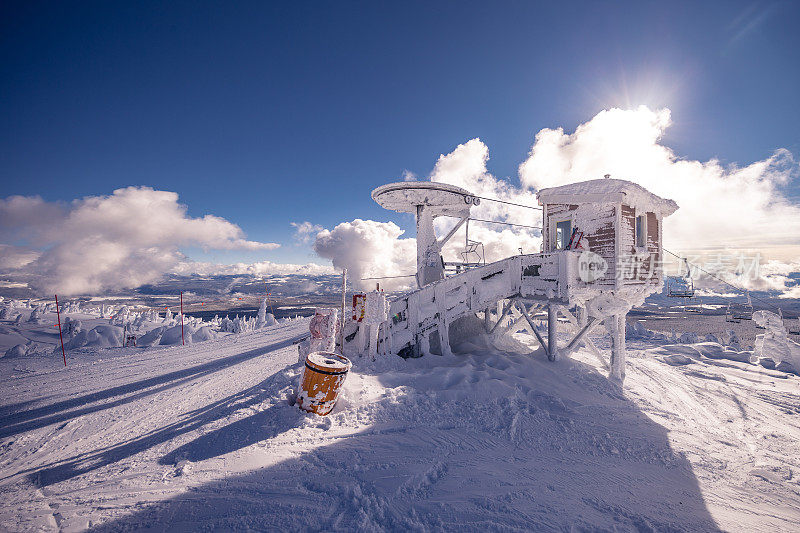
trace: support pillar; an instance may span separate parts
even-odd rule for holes
[[[612,351],[609,378],[621,386],[625,377],[625,368],[627,356],[626,351],[625,335],[626,325],[626,313],[610,316],[606,319],[612,343]]]
[[[431,356],[432,354],[430,344],[430,330],[426,330],[428,331],[421,332],[419,338],[419,346],[421,355],[426,356]]]
[[[369,334],[368,338],[369,342],[369,355],[372,361],[375,361],[378,352],[379,330],[379,324],[368,324]]]
[[[548,326],[548,359],[552,361],[556,360],[558,356],[557,351],[556,326],[557,322],[557,308],[549,302],[547,306]]]
[[[545,343],[541,335],[536,328],[534,323],[530,317],[528,312],[525,308],[524,305],[517,302],[520,308],[521,313],[528,323],[531,331],[535,336],[548,357],[549,359],[550,355],[548,351],[550,349]]]
[[[356,343],[357,349],[359,356],[363,356],[367,352],[368,348],[368,338],[366,330],[368,326],[363,322],[357,324],[358,329],[357,332]]]
[[[437,244],[433,223],[434,218],[431,210],[423,205],[416,206],[417,212],[416,216],[417,234],[417,277],[419,288],[444,278],[444,271]]]
[[[443,356],[453,356],[449,338],[449,326],[444,320],[439,322],[437,329],[439,335],[440,341],[440,348]]]

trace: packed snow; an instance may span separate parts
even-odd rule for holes
[[[355,358],[335,410],[326,418],[303,412],[293,404],[301,372],[297,343],[309,337],[309,319],[270,321],[269,317],[183,324],[193,341],[184,346],[176,336],[180,317],[153,317],[130,310],[118,326],[120,309],[90,312],[85,309],[64,310],[78,338],[84,330],[97,334],[68,353],[66,369],[52,342],[58,328],[49,329],[53,309],[39,308],[37,328],[27,324],[36,309],[19,302],[13,318],[3,321],[3,342],[20,351],[0,359],[0,495],[0,523],[3,530],[265,530],[269,529],[382,530],[553,530],[790,531],[800,529],[800,388],[800,380],[787,360],[769,362],[763,341],[760,355],[730,339],[677,338],[639,326],[628,327],[628,364],[624,389],[610,382],[593,354],[580,350],[554,363],[534,349],[535,340],[520,334],[495,347],[478,338],[457,347],[459,354],[407,360],[391,356]],[[118,345],[123,331],[142,332],[135,347]],[[608,355],[608,338],[596,334],[593,341]]]

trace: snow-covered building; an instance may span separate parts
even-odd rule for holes
[[[662,221],[664,217],[673,213],[678,207],[674,201],[661,198],[637,184],[623,180],[606,178],[575,183],[541,190],[536,196],[543,209],[543,252],[554,252],[564,250],[582,250],[597,254],[602,260],[599,271],[582,276],[598,290],[619,290],[625,288],[639,289],[643,287],[644,292],[652,293],[654,287],[660,288],[663,283]]]
[[[493,338],[523,330],[535,336],[550,359],[570,352],[584,343],[593,348],[587,334],[603,321],[612,338],[611,376],[620,381],[624,378],[625,347],[624,343],[625,317],[628,311],[663,286],[662,220],[678,208],[674,201],[661,198],[632,182],[614,179],[598,179],[540,190],[537,197],[542,208],[543,248],[539,254],[517,255],[485,265],[470,265],[453,276],[445,277],[444,262],[440,254],[443,246],[469,218],[471,207],[481,200],[462,188],[431,182],[407,182],[384,185],[372,191],[372,198],[387,209],[415,214],[417,222],[417,289],[391,300],[388,318],[379,328],[378,351],[407,357],[451,353],[451,342],[466,331],[475,332],[477,324]],[[557,346],[556,333],[559,312],[572,324],[574,336],[565,346]],[[437,239],[432,221],[439,216],[449,216],[460,219],[446,236]],[[536,328],[531,316],[540,309],[547,312],[547,340]],[[346,339],[353,339],[359,324],[352,322]]]

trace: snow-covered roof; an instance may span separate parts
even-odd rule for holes
[[[678,209],[678,205],[672,200],[659,197],[638,184],[625,180],[606,178],[584,181],[540,190],[537,195],[540,205],[550,204],[611,203],[623,203],[641,210],[656,212],[664,216],[668,216]]]
[[[427,206],[432,212],[434,216],[446,215],[455,216],[469,216],[471,205],[476,201],[470,192],[457,186],[444,183],[424,181],[426,182],[402,182],[386,184],[373,190],[371,196],[378,204],[387,209],[400,212],[417,213],[416,206]]]

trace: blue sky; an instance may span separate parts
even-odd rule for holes
[[[293,245],[290,222],[307,220],[326,227],[357,217],[401,222],[368,199],[372,187],[399,179],[404,170],[427,176],[438,156],[477,136],[490,148],[489,172],[513,180],[539,129],[560,126],[568,132],[610,107],[669,107],[673,122],[662,142],[684,158],[744,164],[767,158],[780,147],[800,156],[800,2],[725,2],[584,2],[288,3],[4,2],[0,30],[0,173],[3,195],[40,195],[46,200],[68,200],[87,195],[108,194],[119,186],[142,185],[177,192],[194,217],[212,213],[242,226],[249,239],[284,244],[275,251],[190,253],[198,259],[303,262],[314,260],[308,247]],[[796,179],[788,195],[800,198]]]

